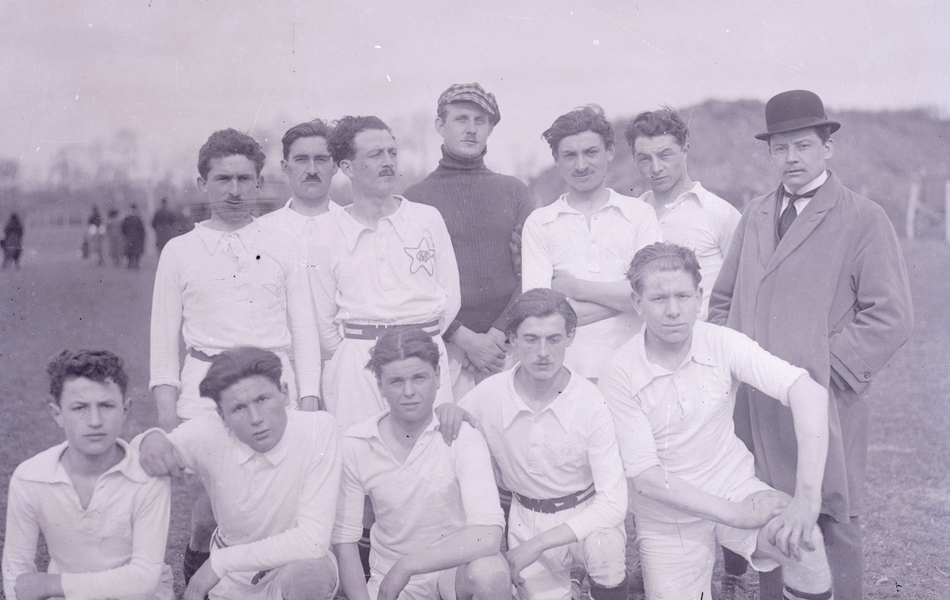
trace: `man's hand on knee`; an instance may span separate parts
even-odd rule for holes
[[[800,561],[802,549],[809,551],[816,550],[813,536],[816,526],[819,510],[819,506],[814,506],[812,502],[796,497],[788,505],[780,514],[768,522],[766,529],[769,543],[775,546],[787,557],[794,558]]]
[[[740,502],[736,503],[734,514],[732,518],[723,524],[742,529],[756,529],[764,526],[781,513],[789,504],[791,497],[777,490],[766,490],[751,494]]]
[[[212,569],[211,560],[207,560],[198,570],[191,579],[184,593],[184,600],[204,600],[209,591],[221,580]]]

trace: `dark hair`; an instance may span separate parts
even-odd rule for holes
[[[365,367],[372,371],[377,379],[381,379],[382,368],[395,361],[415,357],[431,365],[434,370],[438,369],[440,354],[438,347],[429,334],[416,326],[407,326],[391,329],[382,335],[370,352],[370,359]]]
[[[237,347],[223,352],[212,359],[212,363],[205,376],[199,385],[200,396],[212,399],[216,404],[220,405],[221,395],[228,387],[246,378],[254,376],[264,376],[280,389],[281,383],[282,365],[280,360],[273,352],[255,347]]]
[[[626,274],[633,290],[639,294],[643,292],[643,281],[647,274],[663,271],[671,271],[684,270],[693,277],[696,286],[698,287],[702,278],[699,265],[695,255],[691,249],[668,242],[662,242],[649,245],[638,251],[635,255]]]
[[[389,132],[392,136],[392,130],[380,119],[374,116],[346,116],[333,123],[328,140],[329,150],[334,161],[338,164],[343,160],[352,160],[355,156],[355,149],[353,145],[354,138],[361,132],[367,130],[383,130]]]
[[[54,400],[59,403],[65,382],[72,379],[84,378],[101,383],[107,383],[112,382],[118,385],[124,398],[127,391],[128,383],[128,376],[123,368],[123,360],[111,352],[104,350],[71,350],[67,349],[60,352],[51,359],[46,369],[50,379],[50,393]]]
[[[689,132],[687,126],[675,110],[665,106],[655,112],[647,111],[642,112],[625,126],[624,135],[632,151],[637,137],[655,137],[667,134],[672,135],[680,146],[684,147],[687,141]]]
[[[614,134],[612,126],[605,117],[603,109],[599,105],[592,104],[580,107],[558,117],[554,122],[551,127],[542,133],[542,137],[546,140],[550,147],[554,158],[558,159],[558,145],[566,137],[582,133],[586,131],[591,131],[597,134],[602,138],[605,148],[609,150],[614,146]]]
[[[565,296],[561,293],[547,288],[536,288],[525,292],[514,302],[509,312],[505,330],[506,334],[511,337],[515,334],[524,320],[530,317],[541,318],[557,314],[564,318],[567,334],[571,334],[576,327],[577,315]]]
[[[291,146],[299,139],[309,137],[322,137],[328,140],[329,136],[329,129],[327,123],[320,119],[313,119],[313,120],[295,125],[288,130],[281,139],[283,156],[284,160],[288,159]]]
[[[206,178],[210,169],[209,163],[212,159],[236,155],[243,155],[254,163],[257,175],[259,175],[264,165],[266,157],[259,144],[251,136],[230,128],[214,132],[200,149],[198,157],[198,170],[201,177]]]

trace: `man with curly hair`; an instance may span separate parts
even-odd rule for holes
[[[211,207],[211,219],[198,224],[193,231],[170,240],[161,255],[156,273],[152,304],[150,350],[151,388],[155,397],[160,425],[169,432],[182,421],[215,412],[214,403],[197,390],[214,357],[227,349],[253,344],[272,351],[281,358],[285,382],[289,389],[288,401],[310,410],[317,409],[320,380],[320,348],[304,269],[293,261],[294,249],[291,242],[262,228],[251,213],[258,196],[265,156],[256,140],[231,128],[213,133],[199,152],[197,185]],[[185,553],[186,580],[207,559],[214,523],[206,493],[200,493],[196,502],[191,539]],[[297,365],[296,381],[288,356],[291,346]],[[183,364],[179,362],[180,337],[184,339],[186,353]]]

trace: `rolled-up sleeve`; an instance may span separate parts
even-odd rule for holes
[[[554,270],[548,241],[538,211],[534,211],[525,222],[522,234],[522,292],[538,288],[550,288],[552,283]]]
[[[25,483],[14,474],[9,484],[6,525],[2,563],[4,595],[8,600],[16,600],[15,586],[17,577],[23,574],[37,571],[35,560],[40,528],[34,512],[34,508],[25,489]]]
[[[633,478],[650,468],[661,464],[658,455],[651,424],[632,391],[629,379],[619,365],[613,362],[599,380],[598,384],[613,418],[615,431],[620,432],[617,439],[626,477]]]
[[[351,543],[358,542],[362,534],[362,521],[364,509],[364,500],[366,493],[361,484],[357,454],[359,450],[358,446],[364,442],[355,439],[343,438],[343,459],[339,499],[337,504],[336,517],[332,535],[332,544]]]

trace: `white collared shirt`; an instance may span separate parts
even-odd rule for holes
[[[213,570],[219,577],[236,573],[249,580],[257,572],[279,567],[294,561],[321,558],[328,552],[339,488],[341,465],[338,425],[328,412],[289,412],[286,430],[277,445],[267,453],[259,453],[236,438],[216,413],[187,421],[167,435],[190,468],[198,474],[210,496],[215,518],[218,524],[210,558]],[[138,440],[151,433],[162,430],[152,429],[139,436]]]
[[[633,478],[649,468],[658,466],[705,492],[724,497],[734,476],[743,482],[754,476],[754,457],[734,433],[733,413],[738,382],[746,382],[788,406],[788,390],[806,371],[768,353],[748,337],[731,329],[698,321],[694,326],[689,354],[673,372],[647,360],[643,330],[617,351],[599,382],[599,386],[615,419],[617,430],[623,432],[618,440],[627,478]],[[695,518],[641,496],[634,509],[655,519],[678,520]]]
[[[799,195],[804,194],[818,188],[828,180],[828,171],[824,170],[820,175],[804,186],[796,193]],[[796,214],[800,215],[812,198],[798,198],[795,203]],[[780,214],[784,211],[787,206],[789,197],[794,194],[783,184],[784,191]]]
[[[396,196],[399,206],[393,214],[380,219],[376,229],[361,224],[344,209],[335,213],[325,228],[322,239],[311,241],[312,247],[309,253],[317,267],[311,271],[310,283],[317,314],[324,358],[330,358],[341,341],[340,325],[345,322],[396,324],[419,323],[440,319],[442,332],[453,321],[461,305],[458,268],[451,241],[443,220],[437,209]]]
[[[458,404],[476,418],[480,430],[484,435],[500,475],[500,486],[533,499],[553,499],[584,490],[593,484],[596,491],[594,500],[564,521],[581,541],[596,529],[613,527],[623,521],[627,504],[627,489],[612,418],[597,387],[588,380],[573,372],[566,387],[553,402],[537,413],[527,406],[515,389],[514,379],[520,364],[511,369],[487,378],[466,395]]]
[[[69,443],[64,442],[38,454],[19,465],[10,479],[3,557],[4,592],[7,599],[16,600],[14,585],[19,575],[36,571],[35,561],[39,534],[44,535],[51,559],[48,572],[60,574],[65,597],[71,600],[90,600],[152,593],[159,582],[163,567],[169,526],[170,486],[168,478],[151,478],[141,469],[137,456],[123,440],[117,439],[126,456],[99,477],[88,506],[82,509],[76,489],[60,460]]]
[[[741,215],[738,210],[726,201],[708,191],[697,181],[667,206],[658,221],[664,240],[693,250],[699,263],[702,280],[703,295],[699,319],[704,322],[707,317],[709,299]],[[639,197],[648,204],[652,202],[654,195],[652,189]]]
[[[229,233],[214,230],[201,223],[192,231],[172,239],[163,250],[156,273],[152,305],[150,347],[150,389],[158,385],[170,385],[180,388],[179,369],[179,333],[184,338],[185,346],[213,356],[227,349],[250,345],[272,350],[285,350],[292,347],[300,396],[319,395],[320,369],[319,340],[305,272],[294,263],[295,250],[291,241],[263,230],[256,220],[239,230]]]
[[[317,239],[323,235],[322,230],[331,220],[331,216],[344,208],[328,198],[327,212],[313,216],[306,216],[292,209],[293,196],[281,208],[261,216],[258,220],[262,227],[273,232],[278,236],[283,236],[294,241],[296,246],[296,258],[299,265],[305,268],[313,264],[308,256],[310,239]]]
[[[522,234],[522,290],[551,287],[554,278],[559,271],[587,281],[608,282],[624,281],[626,272],[634,255],[643,247],[661,240],[661,232],[654,209],[641,200],[621,195],[608,188],[608,201],[594,213],[589,228],[585,215],[568,205],[566,193],[550,205],[534,210],[527,219]],[[641,321],[634,313],[625,313],[576,328],[574,340],[566,354],[565,363],[574,371],[585,377],[596,378],[613,350],[629,339],[640,327]]]
[[[504,527],[504,516],[498,501],[489,450],[483,437],[472,427],[464,424],[452,446],[447,446],[438,430],[438,421],[434,418],[418,439],[405,461],[400,463],[383,441],[379,432],[379,423],[389,411],[349,428],[343,440],[344,465],[333,544],[357,542],[361,536],[365,495],[370,495],[376,518],[371,534],[372,565],[384,574],[401,558],[421,551],[467,527],[482,525]]]

